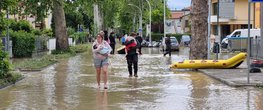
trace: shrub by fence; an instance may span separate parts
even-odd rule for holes
[[[9,64],[7,53],[6,54],[3,50],[2,52],[2,47],[3,49],[1,38],[0,40],[0,49],[1,47],[0,52],[0,79],[6,78],[8,74],[7,74],[10,68],[10,62]]]
[[[14,32],[10,33],[11,39],[12,37],[13,45],[13,53],[14,57],[19,57],[17,58],[24,57],[31,57],[33,52],[35,48],[35,39],[34,34],[25,32],[26,31],[17,31],[19,32]]]
[[[88,34],[87,32],[76,32],[69,37],[71,37],[74,39],[72,40],[76,42],[76,44],[82,44],[86,42],[87,42],[87,38]]]

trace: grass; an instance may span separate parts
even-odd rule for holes
[[[14,68],[17,69],[29,71],[39,71],[44,68],[55,63],[60,61],[61,60],[66,59],[70,57],[74,56],[78,53],[82,53],[88,51],[90,51],[91,47],[91,44],[80,44],[82,45],[77,45],[73,47],[70,47],[70,51],[66,52],[54,52],[57,54],[45,55],[40,58],[34,58],[26,60],[19,62],[14,62]]]
[[[6,86],[10,84],[13,84],[23,78],[23,77],[20,73],[12,71],[8,73],[7,74],[6,78],[0,79],[0,89],[5,87]]]

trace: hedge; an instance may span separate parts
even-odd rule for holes
[[[18,31],[22,30],[27,32],[31,32],[33,28],[32,27],[29,22],[25,20],[21,20],[16,22],[15,20],[11,19],[9,20],[10,24],[10,27],[9,27],[11,30]]]
[[[35,38],[34,34],[25,32],[26,31],[19,31],[17,32],[11,32],[10,35],[12,39],[13,43],[13,49],[12,47],[14,57],[20,58],[23,57],[31,57],[33,52],[35,48]]]
[[[0,79],[6,78],[8,74],[8,72],[10,69],[10,64],[8,60],[9,59],[7,53],[6,53],[1,49],[3,48],[1,38],[0,40]]]

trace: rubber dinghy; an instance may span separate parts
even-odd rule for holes
[[[125,46],[121,46],[121,47],[117,49],[118,54],[125,54]]]
[[[179,69],[232,69],[238,67],[246,58],[246,53],[240,53],[231,58],[226,60],[185,60],[182,62],[177,62],[171,65],[170,64],[170,68]]]

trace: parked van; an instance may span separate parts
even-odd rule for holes
[[[248,35],[248,29],[236,29],[238,30],[234,30],[232,33],[222,40],[221,45],[222,48],[227,48],[228,44],[228,38],[232,38],[243,37],[247,37]],[[253,38],[256,36],[260,36],[260,29],[250,29],[250,37],[254,37]]]

